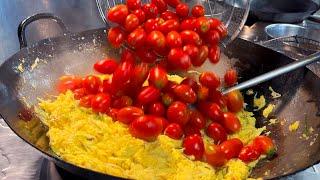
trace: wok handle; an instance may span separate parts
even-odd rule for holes
[[[31,23],[40,19],[50,19],[57,23],[60,27],[65,35],[66,34],[69,32],[62,20],[58,17],[53,15],[54,14],[46,13],[41,13],[33,15],[29,17],[28,17],[22,21],[21,22],[18,27],[18,36],[20,45],[20,49],[27,47],[27,43],[25,30],[27,26]]]

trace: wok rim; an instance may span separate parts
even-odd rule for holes
[[[55,156],[44,151],[34,145],[18,134],[14,129],[13,125],[11,126],[8,120],[3,116],[1,112],[0,111],[0,116],[13,133],[25,142],[26,143],[33,148],[45,158],[49,160],[54,162],[55,165],[60,167],[72,174],[76,174],[64,166],[66,165],[72,168],[78,168],[82,171],[86,171],[90,173],[97,173],[97,175],[102,176],[109,176],[110,178],[125,179],[122,177],[99,172],[94,170],[82,167],[79,166],[66,161],[62,159],[57,156]],[[25,47],[21,49],[17,52],[8,58],[0,65],[0,70],[4,65],[4,64],[10,61],[16,56],[20,53],[21,53],[30,47],[35,48],[44,44],[44,42],[50,41],[53,42],[61,40],[68,40],[68,36],[56,36],[58,37],[47,38],[31,44],[27,47]],[[302,168],[293,172],[292,172],[275,177],[269,178],[267,179],[277,179],[294,175],[307,169],[315,165],[320,163],[320,159],[314,163],[308,166],[305,166]],[[81,36],[86,35],[93,32],[98,32],[102,31],[103,32],[107,29],[103,28],[96,28],[98,29],[93,29],[75,33],[72,33],[69,35],[74,36]],[[259,44],[258,44],[253,43],[257,46],[260,46],[264,48],[266,48]],[[247,40],[237,37],[242,41],[247,41]],[[61,166],[57,163],[63,164],[65,165]],[[279,52],[274,51],[274,53],[278,53],[279,55]],[[314,72],[312,72],[307,68],[312,74]],[[291,59],[290,57],[287,58]]]

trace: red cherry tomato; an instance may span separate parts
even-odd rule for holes
[[[153,67],[150,71],[149,75],[149,79],[148,80],[150,85],[154,85],[156,87],[160,89],[164,88],[168,82],[168,79],[166,70],[160,67],[161,66],[155,66],[157,67]]]
[[[129,11],[126,5],[120,4],[121,5],[117,5],[113,7],[108,11],[107,15],[107,19],[111,21],[112,22],[120,24],[122,24],[128,15],[129,13]]]
[[[83,107],[90,108],[91,107],[91,103],[92,99],[96,96],[92,95],[86,95],[88,96],[83,96],[85,97],[80,98],[79,105]]]
[[[221,23],[221,21],[219,19],[215,18],[208,18],[208,20],[210,23],[210,28],[211,30],[216,29],[217,29],[217,28]]]
[[[236,70],[232,69],[230,69],[225,73],[224,78],[225,84],[228,86],[232,86],[236,84],[237,82],[237,74]]]
[[[139,26],[139,18],[134,14],[129,14],[126,18],[124,23],[124,27],[126,31],[131,31],[135,29]]]
[[[150,114],[161,117],[164,116],[165,112],[165,108],[163,104],[160,102],[155,102],[153,103],[152,103],[149,105],[148,112]]]
[[[139,89],[145,81],[147,78],[149,74],[149,64],[147,63],[143,63],[143,62],[138,64],[134,67],[130,81],[130,84],[132,84],[132,87],[136,89]]]
[[[133,100],[128,96],[122,96],[116,99],[112,102],[112,107],[115,108],[119,109],[124,107],[131,106],[133,102]]]
[[[149,115],[144,115],[146,116],[141,116],[137,118],[130,124],[129,131],[131,134],[133,136],[137,138],[142,139],[148,141],[154,141],[162,131],[163,129],[162,121],[161,118],[155,116]]]
[[[76,89],[81,87],[82,86],[82,82],[81,78],[76,76],[71,75],[68,75],[60,77],[58,82],[56,86],[57,91],[60,93],[64,93],[68,90],[70,90],[72,91]]]
[[[101,86],[101,82],[100,78],[97,77],[92,75],[90,75],[85,77],[82,83],[84,88],[86,89],[88,93],[92,94],[96,94],[98,91],[100,84]]]
[[[85,88],[79,88],[77,89],[76,89],[73,91],[74,97],[77,101],[78,100],[87,95],[87,92]]]
[[[227,140],[227,133],[223,127],[224,126],[222,126],[218,123],[212,122],[214,123],[212,123],[207,127],[206,134],[214,140],[215,144],[219,144]]]
[[[142,89],[138,95],[137,99],[139,103],[143,104],[143,105],[151,103],[157,101],[160,97],[160,90],[153,86],[147,86]]]
[[[199,32],[200,34],[204,34],[207,33],[210,29],[210,23],[206,17],[200,17],[196,19],[195,23],[195,27],[198,33]],[[204,38],[208,38],[207,36]]]
[[[111,101],[110,95],[105,93],[100,93],[96,95],[92,98],[91,103],[91,107],[94,112],[106,113],[109,109]]]
[[[221,150],[225,155],[228,160],[232,159],[233,158],[237,158],[243,146],[243,144],[240,139],[234,138],[225,141],[219,145],[219,146]]]
[[[144,4],[142,7],[142,9],[145,13],[147,19],[156,18],[158,14],[158,9],[156,5],[154,4],[146,3],[148,4]]]
[[[211,166],[216,167],[220,167],[226,164],[227,162],[226,156],[225,155],[218,146],[217,146],[213,144],[212,145],[208,145],[205,150],[204,157],[205,162],[209,163]]]
[[[121,55],[120,62],[124,62],[126,61],[134,63],[135,61],[135,56],[129,49],[125,49],[125,51],[124,49]]]
[[[220,37],[220,39],[222,39],[226,37],[228,33],[227,28],[224,24],[221,23],[216,29],[219,33]]]
[[[182,80],[180,84],[182,84],[190,86],[193,90],[195,92],[198,90],[199,86],[197,82],[192,78],[190,77],[185,78],[183,81]]]
[[[182,40],[180,34],[176,31],[172,31],[168,33],[166,37],[166,42],[168,47],[171,48],[178,48],[182,46]]]
[[[165,128],[164,133],[164,134],[173,139],[176,139],[177,140],[182,138],[183,134],[183,133],[182,129],[180,125],[176,123],[172,123],[170,124]]]
[[[199,46],[202,43],[201,40],[200,36],[195,32],[190,30],[185,30],[180,33],[182,40],[182,41],[184,45],[191,44]]]
[[[154,63],[156,61],[157,57],[157,56],[153,50],[152,52],[152,50],[145,47],[141,47],[143,48],[139,48],[136,53],[138,57],[139,57],[142,62],[147,63]]]
[[[187,136],[183,141],[184,152],[185,154],[190,156],[192,155],[194,156],[196,160],[201,160],[203,156],[204,152],[204,144],[202,139],[201,136],[197,135],[189,135],[191,136]]]
[[[134,63],[134,62],[133,62],[129,60],[121,62],[113,74],[112,79],[112,86],[116,88],[118,90],[123,89],[126,84],[130,79],[133,71]]]
[[[208,99],[209,95],[209,89],[207,87],[203,86],[199,86],[199,87],[197,91],[197,100],[200,101],[204,101]]]
[[[165,106],[169,106],[173,103],[175,99],[173,94],[169,93],[164,93],[162,96],[162,102]]]
[[[136,29],[129,34],[127,38],[127,42],[130,46],[134,48],[138,48],[143,46],[146,40],[147,36],[146,32],[142,28],[138,28]]]
[[[201,5],[196,5],[192,8],[191,13],[193,17],[201,17],[205,15],[205,10],[203,6]]]
[[[185,54],[181,48],[174,48],[172,49],[171,49],[168,55],[168,63],[174,67],[174,68],[179,69],[186,70],[190,68],[191,64],[191,60],[189,56],[186,53]]]
[[[198,58],[199,54],[199,50],[197,46],[190,44],[188,45],[183,46],[183,50],[186,54],[190,56],[192,62],[193,62]]]
[[[189,114],[187,106],[185,103],[179,101],[175,101],[168,107],[167,112],[167,117],[169,122],[173,123],[177,123],[183,126],[188,123],[189,119]]]
[[[184,135],[187,136],[193,135],[197,135],[201,136],[201,134],[200,129],[194,126],[189,123],[188,123],[183,127]]]
[[[103,80],[102,84],[100,84],[98,91],[100,93],[105,93],[114,94],[115,92],[113,87],[112,86],[112,80],[111,78],[109,79]]]
[[[179,21],[174,19],[170,19],[172,20],[167,20],[163,23],[159,25],[159,29],[162,33],[167,34],[171,31],[178,31],[180,26]]]
[[[220,85],[220,80],[218,76],[212,72],[203,72],[199,77],[199,82],[204,86],[208,87],[210,89],[215,89],[219,87]]]
[[[190,103],[191,104],[195,102],[196,100],[196,94],[190,86],[183,84],[179,84],[181,85],[176,86],[174,90],[175,96],[179,98],[178,99],[186,103]]]
[[[176,82],[172,81],[168,81],[167,85],[164,87],[162,91],[163,91],[163,92],[174,93],[174,90],[175,88],[178,84]]]
[[[177,5],[181,3],[180,0],[165,0],[168,5],[174,8],[176,8]]]
[[[119,109],[114,108],[110,108],[108,112],[107,113],[108,117],[109,116],[114,120],[112,121],[116,121],[116,116],[119,110]]]
[[[216,90],[209,90],[209,100],[214,103],[218,104],[220,107],[224,108],[226,105],[226,99],[222,94],[220,91]]]
[[[227,132],[232,134],[233,133],[238,132],[241,128],[241,124],[239,120],[235,114],[229,112],[225,112],[224,114],[223,112],[223,117],[222,124],[227,131]]]
[[[158,12],[161,13],[167,10],[168,6],[167,8],[167,2],[166,4],[165,0],[151,0],[151,3],[155,5],[158,9]]]
[[[186,30],[190,30],[194,31],[196,30],[196,26],[195,22],[196,24],[196,19],[194,18],[190,18],[186,19],[181,22],[180,29],[182,31]]]
[[[113,27],[109,29],[108,34],[108,40],[111,44],[113,47],[117,48],[121,46],[124,42],[126,37],[126,34],[118,27]]]
[[[176,13],[179,17],[183,18],[188,16],[189,12],[189,7],[188,5],[184,3],[181,3],[177,5],[176,8]]]
[[[262,154],[264,154],[268,156],[268,157],[272,157],[276,152],[276,147],[271,138],[262,135],[257,137],[253,140],[253,146]]]
[[[219,62],[220,58],[220,47],[218,46],[212,46],[214,47],[210,47],[208,56],[211,63],[216,64]]]
[[[200,46],[199,49],[198,55],[197,57],[192,59],[192,62],[193,66],[200,67],[205,62],[208,57],[209,49],[208,51],[208,46],[204,45]]]
[[[220,41],[220,36],[218,31],[216,30],[211,30],[207,32],[206,35],[206,40],[209,44],[213,46],[217,46]]]
[[[160,49],[165,48],[166,44],[166,38],[163,34],[162,32],[158,31],[153,31],[149,33],[147,37],[147,44],[154,49]]]
[[[238,112],[242,110],[244,104],[244,100],[242,95],[240,91],[233,91],[229,93],[224,97],[226,97],[226,101],[228,110],[232,112]]]
[[[175,20],[179,20],[179,19],[176,13],[175,13],[171,11],[168,10],[166,11],[162,13],[161,13],[160,17],[166,21],[167,20],[173,20],[171,19]]]
[[[219,33],[220,39],[222,39],[226,37],[228,32],[227,33],[227,29],[219,19],[213,18],[209,18],[210,25],[210,29],[213,30],[217,30]]]
[[[120,122],[124,123],[125,124],[129,124],[135,120],[137,118],[144,115],[144,113],[142,109],[137,107],[131,106],[127,106],[129,107],[124,107],[120,109],[116,115],[116,119]]]
[[[211,103],[209,107],[208,114],[208,116],[213,120],[211,121],[220,122],[223,120],[223,113],[219,105],[215,103]]]
[[[129,10],[135,10],[140,8],[141,6],[141,0],[127,0],[126,3],[127,6]]]
[[[94,65],[94,69],[98,72],[104,74],[112,74],[118,66],[118,65],[117,61],[113,59],[107,59],[109,58],[102,60],[101,60],[95,63]]]
[[[190,125],[199,129],[203,129],[206,125],[206,120],[202,114],[198,110],[194,109],[195,110],[190,110],[190,117],[188,125],[189,123]]]
[[[149,33],[158,29],[159,25],[157,21],[155,20],[157,19],[148,19],[144,24],[144,28],[147,33]]]
[[[165,130],[165,129],[169,124],[169,122],[164,118],[160,118],[162,122],[163,130]]]
[[[253,145],[250,145],[243,147],[240,152],[238,158],[244,162],[248,163],[256,160],[260,157],[261,154],[257,148],[256,149]]]
[[[136,15],[138,17],[139,21],[140,25],[141,24],[145,21],[146,17],[144,11],[141,9],[137,9],[133,11],[132,14]]]

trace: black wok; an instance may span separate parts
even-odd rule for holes
[[[43,40],[24,48],[3,63],[0,69],[0,114],[13,131],[27,143],[34,147],[46,157],[60,167],[73,173],[89,179],[97,179],[116,178],[111,176],[99,173],[73,165],[60,159],[50,149],[45,136],[46,128],[38,121],[29,130],[19,125],[21,121],[17,114],[27,108],[27,104],[36,104],[38,97],[48,97],[48,94],[52,94],[53,85],[58,77],[65,74],[76,74],[83,75],[89,73],[93,63],[98,59],[108,56],[117,56],[117,50],[111,48],[105,39],[106,33],[105,29],[97,29],[75,34],[65,32],[65,36]],[[302,68],[255,87],[258,92],[265,95],[268,101],[277,105],[274,116],[281,120],[285,119],[284,124],[269,125],[265,118],[261,117],[261,112],[255,112],[258,127],[265,125],[278,145],[278,155],[273,160],[260,162],[257,167],[253,169],[252,177],[276,178],[295,173],[320,162],[320,138],[316,135],[320,133],[320,117],[316,115],[319,111],[320,87],[320,78],[307,69]],[[227,56],[239,59],[238,66],[242,80],[258,75],[293,61],[292,59],[266,48],[238,38],[223,51]],[[300,138],[306,125],[315,129],[308,140]],[[283,95],[279,100],[270,99],[269,85]],[[300,127],[296,133],[288,131],[288,125],[297,120],[301,120]],[[36,19],[53,17],[47,14],[41,14],[24,21],[28,23]],[[24,33],[24,26],[20,27],[22,47],[26,45],[23,37]],[[246,97],[250,107],[251,97]],[[22,63],[24,69],[18,67]],[[38,65],[33,62],[37,61]],[[59,22],[57,18],[53,18]]]

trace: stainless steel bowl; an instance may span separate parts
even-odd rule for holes
[[[279,38],[284,37],[297,36],[307,38],[313,40],[319,41],[320,39],[320,30],[314,29],[292,24],[270,24],[272,25],[268,25],[265,29],[265,32],[272,38]]]

